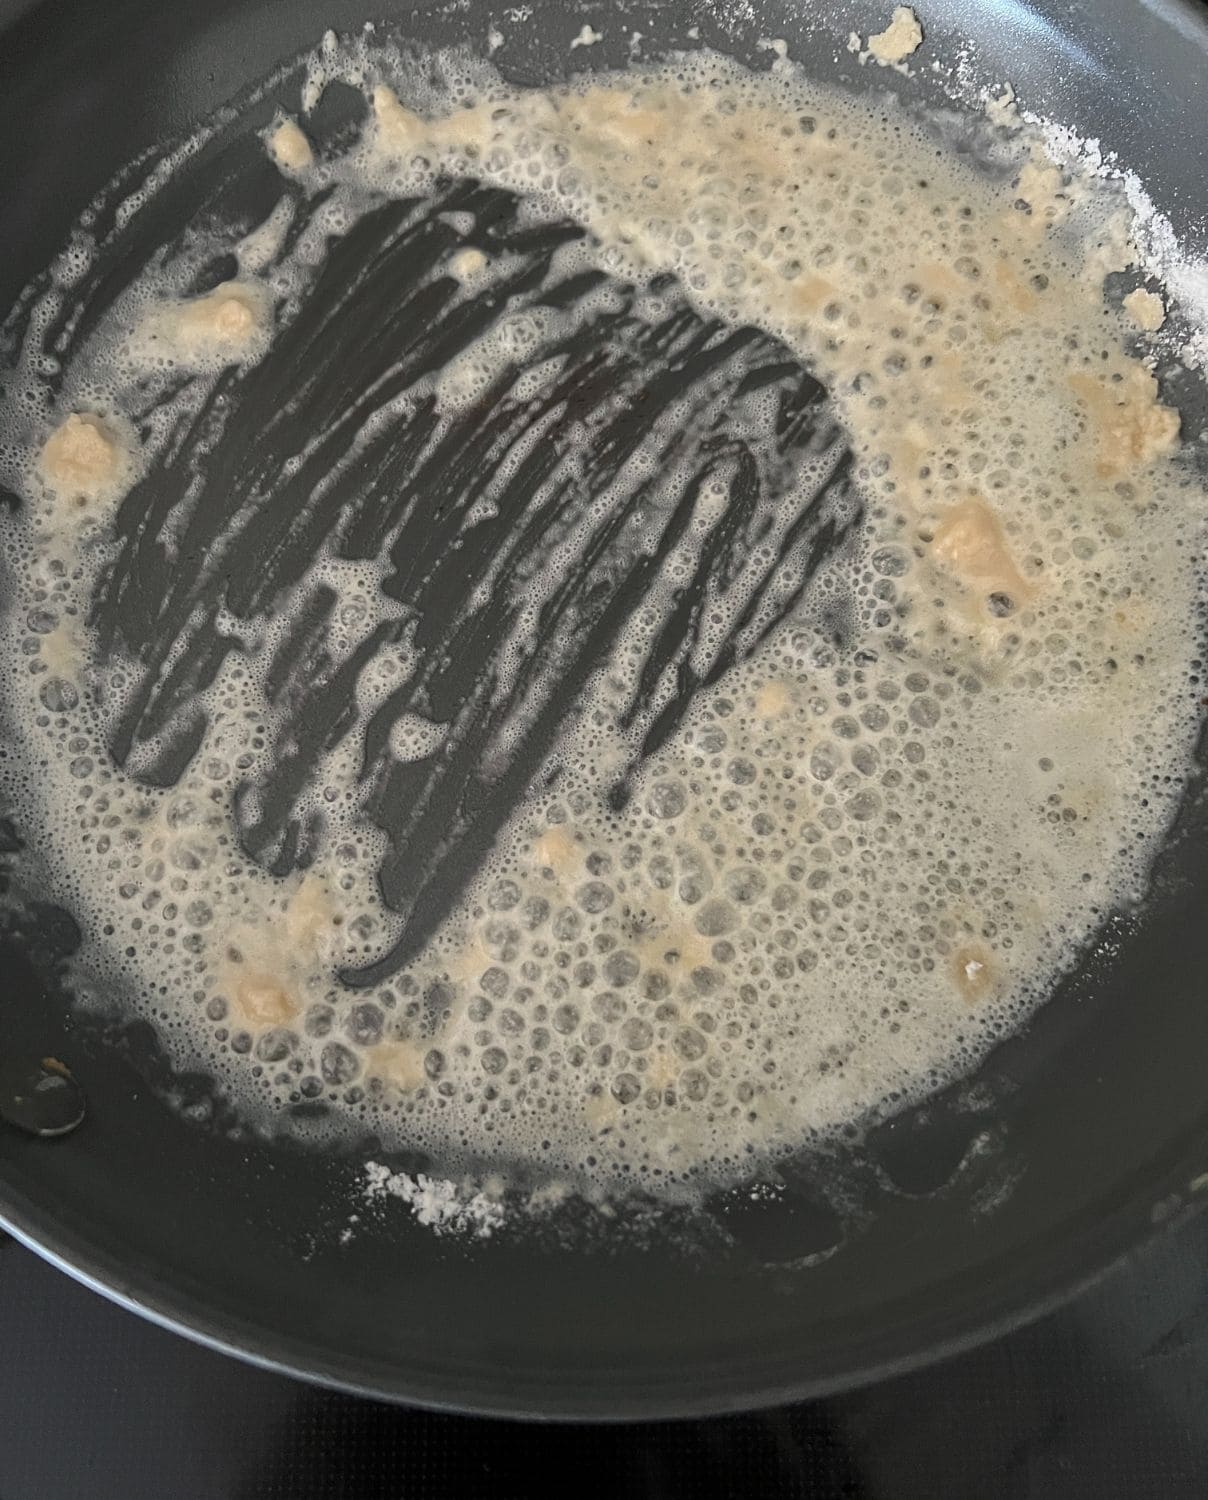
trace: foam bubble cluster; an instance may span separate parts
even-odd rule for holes
[[[529,1162],[608,1186],[728,1180],[775,1154],[959,1076],[1032,1013],[1108,911],[1137,898],[1188,771],[1196,719],[1201,488],[1177,458],[1178,422],[1103,296],[1103,270],[1129,254],[1114,197],[1002,146],[984,168],[902,111],[811,85],[784,64],[759,77],[708,53],[555,91],[514,91],[480,65],[445,56],[414,61],[362,44],[317,55],[306,100],[339,77],[365,90],[369,115],[358,139],[324,151],[299,117],[270,140],[291,184],[323,204],[296,234],[290,197],[256,239],[208,227],[192,251],[197,265],[226,252],[236,262],[206,291],[153,260],[85,342],[51,398],[38,315],[4,406],[3,471],[28,504],[2,538],[14,594],[3,628],[16,669],[4,689],[20,746],[2,774],[66,894],[87,920],[92,964],[156,1022],[181,1064],[204,1061],[251,1110],[323,1099],[392,1139],[467,1158]],[[174,786],[149,785],[154,743],[114,764],[113,730],[146,684],[145,664],[98,658],[86,619],[119,501],[151,455],[162,459],[231,365],[258,359],[330,252],[381,198],[430,195],[445,177],[477,179],[521,194],[535,224],[569,217],[592,233],[560,254],[559,274],[595,266],[645,288],[652,307],[668,272],[708,316],[769,331],[825,383],[845,425],[865,525],[781,628],[698,699],[679,731],[642,766],[623,807],[604,794],[635,753],[635,729],[618,714],[640,671],[641,617],[601,668],[539,782],[520,803],[464,901],[400,973],[354,990],[339,975],[374,964],[408,920],[384,906],[374,877],[384,844],[358,788],[368,725],[418,658],[405,630],[357,676],[355,722],[325,760],[309,812],[321,833],[306,871],[274,876],[240,848],[232,817],[255,824],[254,785],[274,733],[273,677],[307,591],[247,629],[195,706],[206,730]],[[431,376],[431,400],[447,420],[543,346],[560,315],[519,311]],[[334,593],[324,647],[338,663],[399,612],[381,587],[384,564],[323,555],[308,576]],[[459,730],[408,712],[390,726],[385,753],[401,766],[444,754]],[[481,245],[462,244],[439,269],[470,295],[486,295],[506,271]],[[63,264],[48,297],[63,306],[86,267]],[[698,499],[697,534],[718,521],[722,492]],[[721,614],[703,624],[703,650],[735,625]],[[539,365],[520,377],[536,397],[554,373]]]

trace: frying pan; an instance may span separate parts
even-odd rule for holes
[[[468,1243],[436,1238],[401,1212],[343,1239],[372,1142],[317,1151],[288,1138],[241,1131],[204,1077],[174,1074],[150,1029],[106,1007],[73,1005],[63,965],[81,938],[73,918],[51,899],[22,896],[24,845],[37,834],[10,817],[1,825],[14,914],[5,929],[0,1031],[6,1058],[60,1057],[71,1066],[89,1104],[84,1126],[57,1142],[0,1129],[0,1216],[13,1233],[75,1276],[135,1310],[221,1349],[348,1389],[484,1413],[623,1418],[723,1411],[809,1396],[886,1375],[993,1335],[1053,1305],[1191,1206],[1208,1179],[1207,804],[1196,773],[1139,910],[1111,915],[1082,962],[1024,1032],[999,1046],[973,1079],[851,1141],[783,1163],[774,1191],[720,1193],[695,1215],[632,1210],[608,1225],[572,1209],[549,1230]],[[4,0],[0,5],[0,305],[8,306],[63,242],[75,216],[125,162],[194,122],[333,28],[351,30],[367,18],[356,0],[218,0],[204,7],[161,0]],[[1012,81],[1022,102],[1119,152],[1189,244],[1202,250],[1202,173],[1194,142],[1208,138],[1208,26],[1193,7],[1136,0],[983,4],[936,0],[921,9],[934,56],[963,56],[971,79]],[[422,42],[483,44],[492,24],[507,37],[496,61],[516,82],[547,83],[576,66],[620,65],[637,30],[649,55],[702,42],[766,67],[760,38],[779,37],[818,74],[943,102],[926,66],[913,81],[864,73],[843,49],[848,30],[879,30],[887,15],[861,3],[809,11],[780,3],[593,5],[571,12],[555,0],[531,0],[525,17],[475,4],[390,11],[383,21]],[[589,56],[568,46],[586,19],[605,35]],[[278,88],[285,103],[298,80],[286,71]]]

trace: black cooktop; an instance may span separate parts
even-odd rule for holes
[[[461,1496],[522,1500],[553,1487],[571,1496],[646,1497],[890,1497],[894,1500],[1117,1500],[1203,1500],[1208,1494],[1208,1213],[1164,1234],[1081,1299],[1039,1323],[940,1366],[834,1399],[740,1417],[622,1427],[536,1426],[425,1413],[323,1391],[196,1346],[104,1301],[10,1240],[0,1251],[0,1500],[386,1500],[448,1500]]]

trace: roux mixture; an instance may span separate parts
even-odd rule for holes
[[[1064,174],[1025,135],[999,131],[980,166],[941,126],[810,82],[783,60],[759,76],[707,51],[550,90],[513,90],[483,64],[350,42],[315,54],[309,108],[338,80],[363,92],[368,109],[353,136],[322,145],[305,113],[274,121],[263,148],[281,174],[281,200],[257,226],[193,225],[176,259],[151,257],[52,380],[43,338],[84,270],[60,270],[29,330],[3,405],[3,472],[25,503],[0,538],[17,598],[3,629],[24,667],[4,688],[20,747],[2,776],[87,931],[91,967],[155,1021],[181,1065],[208,1067],[251,1112],[271,1117],[309,1100],[450,1160],[523,1162],[603,1186],[725,1180],[963,1073],[1044,1000],[1108,911],[1136,900],[1191,765],[1203,488],[1179,455],[1180,423],[1143,356],[1167,309],[1152,289],[1108,299],[1104,277],[1131,264],[1127,217],[1106,185]],[[154,542],[166,570],[222,584],[222,548],[297,490],[299,515],[339,494],[405,431],[395,490],[489,410],[515,420],[457,481],[478,486],[442,559],[411,563],[401,510],[370,550],[332,530],[287,589],[213,607],[209,677],[188,675],[189,634],[136,651],[98,633],[96,601],[133,586],[121,560]],[[370,284],[378,250],[350,253],[373,216],[390,212],[401,236],[424,214],[429,302],[396,329],[401,352],[436,318],[480,318],[452,351],[390,385],[405,355],[294,446],[198,548],[187,540],[276,441],[275,414],[216,486],[201,429],[224,421],[302,323],[309,294],[339,255],[350,287]],[[490,534],[518,484],[534,507],[555,471],[534,469],[543,446],[556,453],[563,499],[506,577],[500,540],[464,586],[465,624],[506,597],[497,632],[473,645],[462,700],[440,695],[423,583]],[[613,432],[560,392],[592,341],[635,381],[665,358],[691,392],[664,396],[625,458],[605,467]],[[292,833],[255,843],[306,726],[306,695],[344,671],[346,691],[310,777],[290,782]],[[279,411],[300,410],[342,336],[339,297],[318,341],[292,343]],[[476,802],[427,803],[481,735]],[[915,17],[901,9],[871,50],[896,63],[920,45]],[[574,643],[612,621],[600,654],[577,657],[574,705],[552,707]],[[462,872],[446,910],[407,863]],[[613,620],[598,583],[642,579],[642,596]],[[304,635],[314,653],[289,718],[282,690]],[[171,506],[142,498],[174,464],[190,470]],[[492,189],[491,213],[511,213],[506,248],[480,197],[456,197],[466,181]],[[136,716],[175,673],[171,714]],[[300,477],[338,426],[338,461]],[[177,731],[188,752],[165,778],[165,746]],[[539,236],[558,240],[521,285]]]

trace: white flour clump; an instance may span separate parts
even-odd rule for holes
[[[1021,105],[1012,84],[1006,81],[998,91],[981,91],[981,103],[987,117],[1000,128],[1030,131],[1041,147],[1041,160],[1058,166],[1072,175],[1084,191],[1094,178],[1119,188],[1127,205],[1127,244],[1117,243],[1122,264],[1105,266],[1108,271],[1129,264],[1164,286],[1160,314],[1146,302],[1147,317],[1138,326],[1151,333],[1166,327],[1167,307],[1176,304],[1181,315],[1181,343],[1164,342],[1189,370],[1208,368],[1208,265],[1197,247],[1183,244],[1168,217],[1157,208],[1138,175],[1123,165],[1115,152],[1105,149],[1097,138],[1080,136],[1072,127],[1049,119]],[[1126,313],[1137,306],[1135,294],[1131,309],[1125,298]]]
[[[419,1225],[432,1228],[436,1234],[466,1234],[478,1239],[488,1238],[504,1222],[504,1208],[502,1203],[481,1190],[446,1179],[434,1178],[421,1173],[413,1177],[401,1172],[393,1173],[382,1162],[366,1162],[364,1196],[370,1203],[390,1197],[402,1200],[411,1209]]]
[[[871,61],[881,66],[891,67],[906,73],[905,60],[916,52],[924,40],[923,30],[914,11],[908,7],[899,6],[894,9],[890,23],[883,31],[869,36],[865,47],[858,33],[850,32],[847,43],[847,50],[857,54],[861,65]]]

